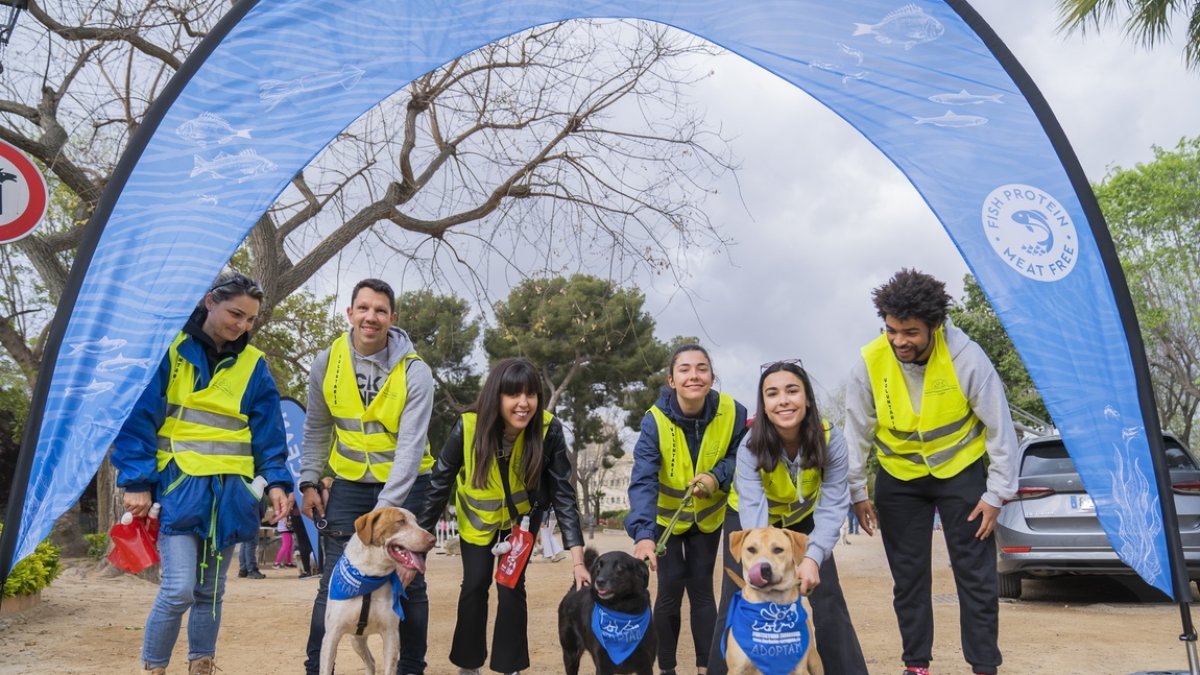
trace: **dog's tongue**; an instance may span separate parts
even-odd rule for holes
[[[426,570],[425,560],[423,556],[411,552],[407,550],[401,550],[397,552],[393,551],[389,552],[398,565],[415,570],[419,573],[424,574]]]
[[[753,586],[759,588],[767,586],[770,582],[763,576],[763,571],[767,564],[768,563],[759,563],[752,566],[749,571],[747,581]]]

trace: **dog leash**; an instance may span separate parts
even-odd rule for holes
[[[667,542],[672,532],[674,526],[678,521],[683,511],[690,505],[693,498],[693,493],[690,488],[666,526],[656,545],[655,555],[660,557],[665,554]]]

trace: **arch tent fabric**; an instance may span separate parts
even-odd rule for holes
[[[734,4],[709,0],[407,0],[258,0],[237,4],[177,74],[127,151],[94,218],[57,316],[52,347],[33,407],[42,413],[22,455],[29,481],[16,490],[0,554],[0,572],[29,553],[83,491],[160,358],[211,280],[294,174],[351,122],[408,82],[464,53],[529,27],[572,18],[638,18],[673,26],[733,51],[807,92],[862,133],[906,175],[950,234],[1016,343],[1066,441],[1116,550],[1145,580],[1173,597],[1167,546],[1149,442],[1159,432],[1152,402],[1142,413],[1148,382],[1134,376],[1141,341],[1129,349],[1127,292],[1105,227],[1081,169],[1042,97],[1004,46],[966,2],[925,0],[744,0]]]

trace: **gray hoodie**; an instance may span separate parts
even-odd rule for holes
[[[410,360],[406,370],[406,399],[398,430],[395,456],[388,479],[375,507],[402,506],[416,479],[426,447],[428,427],[432,410],[434,385],[431,370],[422,360]],[[323,384],[329,361],[330,349],[326,348],[315,358],[310,374],[301,466],[301,482],[319,482],[329,459],[335,435],[333,417],[324,398]],[[387,348],[369,356],[363,356],[354,349],[352,340],[350,349],[356,377],[366,406],[402,358],[415,350],[406,332],[392,326],[389,331]],[[372,473],[368,470],[358,482],[378,483]]]
[[[1015,495],[1017,487],[1016,459],[1018,442],[1001,379],[981,347],[946,320],[945,339],[958,380],[972,410],[986,427],[985,444],[990,463],[987,481],[987,490],[981,497],[991,506],[998,507]],[[845,434],[849,451],[849,481],[852,504],[867,499],[865,462],[872,443],[877,422],[874,397],[865,361],[860,358],[855,364],[847,384]],[[922,401],[925,365],[900,363],[914,412],[919,414]]]

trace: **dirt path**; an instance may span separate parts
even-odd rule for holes
[[[1001,604],[1001,645],[1005,659],[1004,673],[1128,674],[1140,671],[1186,669],[1186,656],[1177,639],[1181,627],[1177,605],[1137,603],[1118,584],[1089,580],[1069,580],[1065,583],[1025,582],[1026,600]],[[75,561],[43,595],[43,603],[18,615],[0,618],[0,673],[136,673],[144,620],[157,586],[131,577],[104,578],[91,562]],[[222,673],[231,674],[301,674],[308,619],[317,581],[296,579],[295,570],[266,570],[267,580],[231,579],[227,592],[217,662]],[[879,539],[859,535],[835,552],[851,610],[872,674],[899,672],[899,638],[891,605],[891,584]],[[556,607],[571,578],[569,562],[550,563],[539,560],[529,570],[530,632],[533,645],[531,674],[562,673],[561,658],[557,645]],[[432,612],[428,675],[455,675],[447,659],[461,571],[459,558],[435,555],[428,562]],[[943,544],[935,537],[935,616],[938,629],[934,652],[936,673],[968,673],[958,645],[958,608]],[[628,539],[621,533],[598,534],[593,543],[599,551],[628,547]],[[363,673],[362,667],[345,641],[339,654],[340,673]],[[185,672],[186,638],[181,637],[169,673]],[[680,641],[679,663],[694,664],[689,638]]]

